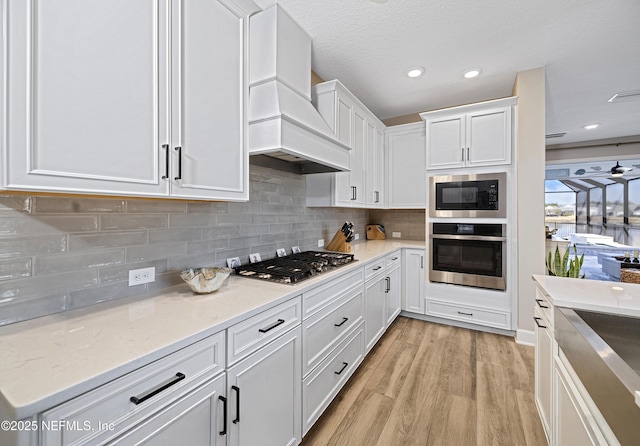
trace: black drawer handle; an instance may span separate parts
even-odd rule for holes
[[[391,261],[395,261],[398,260],[398,257],[393,257],[395,258],[391,258]]]
[[[541,299],[536,299],[536,301],[539,306],[539,307],[543,308],[548,309],[549,307],[545,305],[542,305],[543,300]]]
[[[130,397],[130,401],[137,405],[149,399],[177,383],[182,380],[186,377],[183,373],[176,373],[175,378],[172,378],[162,383],[157,387],[138,397],[134,396]]]
[[[285,323],[285,320],[283,319],[278,319],[276,322],[269,326],[264,328],[259,329],[260,334],[261,333],[265,333],[271,330],[284,323]]]
[[[343,365],[342,367],[339,371],[333,372],[337,375],[340,375],[346,368],[348,365],[348,363],[344,362],[343,361]]]
[[[343,318],[342,322],[341,322],[338,324],[334,324],[335,327],[339,327],[341,326],[348,321],[348,318],[344,317]]]
[[[467,313],[459,311],[457,313],[461,315],[463,315],[473,317],[473,313]]]
[[[168,179],[169,175],[169,167],[170,159],[169,161],[170,156],[169,151],[169,144],[163,144],[162,147],[165,151],[165,175],[162,176],[162,179]]]
[[[228,417],[227,404],[227,398],[223,397],[224,396],[219,396],[219,400],[223,402],[223,430],[219,432],[219,435],[226,435],[227,433],[227,421]]]
[[[540,324],[539,321],[542,320],[542,319],[538,317],[533,317],[534,321],[539,328],[544,328],[546,329],[547,327],[543,325]]]
[[[175,147],[175,150],[178,151],[178,173],[174,180],[181,180],[182,178],[182,147]]]
[[[373,271],[376,271],[382,268],[382,266],[378,266],[374,268],[373,267]]]
[[[239,387],[238,387],[234,385],[231,386],[232,390],[236,391],[237,395],[236,406],[236,418],[231,421],[235,424],[237,424],[240,420],[240,391]]]

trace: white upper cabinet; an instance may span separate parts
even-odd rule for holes
[[[1,186],[6,189],[137,196],[171,196],[212,199],[247,199],[247,160],[244,118],[246,86],[244,60],[247,15],[258,8],[250,1],[232,2],[213,0],[181,2],[138,0],[30,2],[7,0],[8,28],[5,88],[11,92],[4,100],[7,114],[3,155],[5,166],[1,174]]]
[[[426,123],[427,169],[439,169],[498,165],[511,163],[512,139],[512,120],[513,110],[516,104],[516,97],[502,99],[420,114]]]
[[[351,148],[349,164],[349,172],[315,174],[307,176],[307,206],[363,207],[382,207],[384,192],[383,164],[384,132],[385,126],[343,85],[337,79],[313,86],[312,91],[312,98],[314,105],[341,143]]]
[[[392,209],[405,208],[412,208],[425,209],[426,203],[426,157],[425,126],[423,122],[387,127],[385,154],[386,159],[387,207]]]

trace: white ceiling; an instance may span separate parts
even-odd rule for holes
[[[339,79],[375,114],[382,119],[511,95],[516,72],[546,65],[546,133],[570,132],[564,137],[548,141],[554,144],[636,135],[640,135],[640,98],[612,104],[606,101],[618,91],[640,90],[640,0],[447,0],[278,0],[279,4],[313,37],[312,69],[323,79]],[[425,66],[425,75],[417,79],[409,79],[405,73],[412,66]],[[470,67],[482,67],[481,77],[471,80],[464,79],[461,74]],[[588,131],[581,127],[592,122],[600,123],[599,129]],[[263,8],[276,0],[256,0]]]

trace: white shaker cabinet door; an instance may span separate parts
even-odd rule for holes
[[[465,154],[465,115],[462,114],[426,120],[427,156],[427,168],[432,169],[451,168],[464,166]]]
[[[475,111],[467,114],[466,121],[466,138],[468,151],[466,160],[469,167],[490,165],[509,164],[511,160],[511,107],[504,107],[495,109]]]
[[[172,135],[173,182],[171,195],[177,197],[233,199],[248,199],[248,156],[245,142],[244,109],[245,95],[243,78],[245,71],[243,52],[245,44],[245,12],[230,8],[231,2],[215,0],[190,1],[174,2],[172,85]]]
[[[10,189],[66,191],[71,192],[144,195],[166,195],[170,184],[160,177],[164,171],[166,149],[162,146],[168,142],[167,108],[168,74],[168,0],[53,0],[39,1],[7,0],[8,21],[6,129],[2,186]]]

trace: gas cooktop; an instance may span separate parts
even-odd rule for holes
[[[295,284],[325,272],[331,271],[354,261],[355,259],[353,254],[337,252],[328,252],[307,251],[282,257],[275,258],[251,264],[244,265],[234,268],[236,274],[240,276],[286,284]]]

